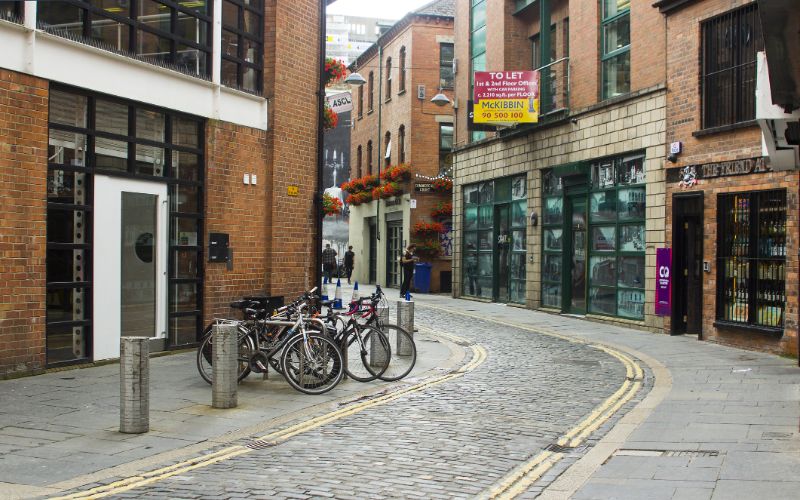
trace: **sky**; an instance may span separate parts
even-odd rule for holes
[[[411,10],[414,10],[430,2],[432,0],[337,0],[327,8],[327,14],[337,14],[398,20]]]

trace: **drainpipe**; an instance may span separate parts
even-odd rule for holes
[[[378,139],[376,143],[377,163],[377,173],[378,179],[380,179],[381,173],[381,152],[382,134],[381,121],[382,99],[382,46],[379,44],[378,49],[379,68],[378,75],[378,102],[377,129]],[[377,241],[380,241],[380,227],[381,223],[380,218],[380,198],[378,198],[376,208],[376,219],[377,223],[376,228],[376,235]]]
[[[319,65],[318,116],[317,139],[317,188],[314,198],[313,208],[315,215],[316,235],[315,233],[314,270],[313,274],[315,286],[321,286],[322,280],[322,264],[321,260],[322,244],[323,213],[322,206],[324,189],[323,185],[324,161],[324,132],[323,128],[325,95],[325,76],[324,72],[326,49],[326,8],[327,0],[319,0],[320,29],[319,40],[319,54],[320,58]]]

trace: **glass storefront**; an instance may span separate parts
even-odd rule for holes
[[[527,192],[525,175],[497,179],[464,187],[463,251],[463,295],[477,297],[504,302],[524,303],[526,298],[526,237],[527,215]]]
[[[569,172],[569,176],[559,175],[559,169],[546,170],[543,175],[543,218],[542,305],[578,314],[588,313],[639,319],[644,318],[645,222],[645,185],[644,156],[640,154],[598,160],[584,168]]]
[[[66,87],[52,86],[50,95],[47,200],[47,365],[91,359],[92,319],[96,311],[92,311],[94,174],[142,179],[169,184],[169,320],[166,343],[173,346],[195,342],[201,329],[202,250],[198,235],[202,234],[203,144],[204,120]],[[153,241],[134,239],[129,242],[141,262],[145,262]]]

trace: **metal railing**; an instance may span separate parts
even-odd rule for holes
[[[557,112],[569,110],[570,80],[569,56],[557,60],[535,69],[540,72],[540,106],[539,115],[543,116]]]

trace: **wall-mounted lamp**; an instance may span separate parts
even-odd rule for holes
[[[532,212],[530,216],[531,225],[535,228],[538,224],[538,215],[536,212]]]

